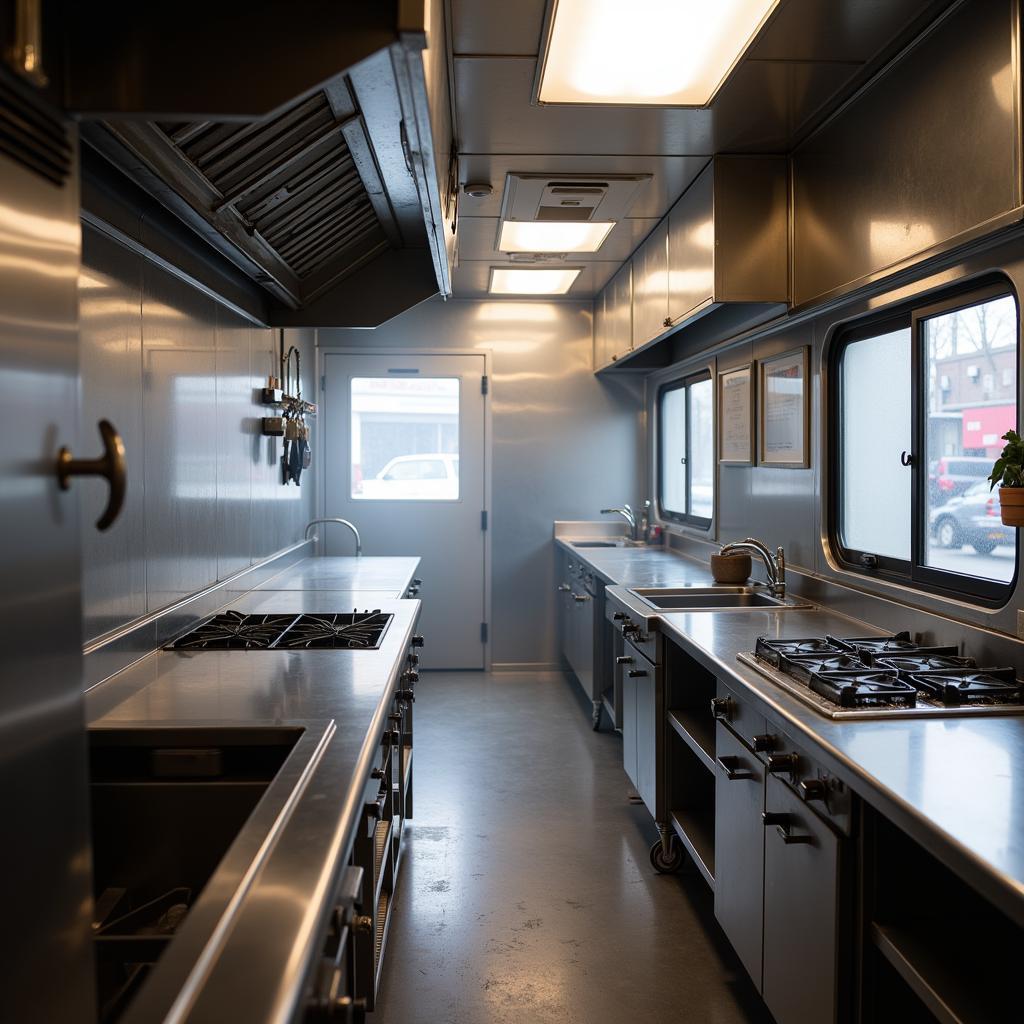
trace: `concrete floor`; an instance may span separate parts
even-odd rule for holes
[[[657,876],[649,866],[648,849],[656,834],[645,808],[629,803],[618,734],[591,731],[589,709],[575,684],[559,674],[424,673],[417,689],[414,782],[415,805],[388,943],[382,990],[373,1024],[620,1024],[627,1021],[721,1024],[769,1020],[757,994],[714,921],[712,895],[698,875]]]

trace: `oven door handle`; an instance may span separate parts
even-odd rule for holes
[[[717,764],[724,774],[726,779],[730,781],[750,780],[754,780],[756,777],[754,772],[746,769],[740,769],[737,767],[738,757],[733,755],[722,755],[717,758]]]

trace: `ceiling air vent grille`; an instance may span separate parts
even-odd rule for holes
[[[41,177],[58,186],[63,186],[72,168],[73,153],[66,126],[62,119],[42,106],[34,103],[0,77],[0,151]]]

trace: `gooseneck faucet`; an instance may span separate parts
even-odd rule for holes
[[[622,516],[630,526],[632,540],[637,540],[637,522],[635,516],[631,507],[627,502],[622,507],[600,509],[601,514],[616,514]]]
[[[356,547],[356,557],[362,557],[362,549],[361,538],[357,528],[353,523],[345,519],[338,517],[328,517],[324,518],[318,518],[310,521],[305,528],[305,540],[310,539],[311,531],[316,524],[327,523],[337,523],[345,526],[350,529],[354,536]]]
[[[785,557],[783,547],[779,545],[774,556],[764,543],[754,538],[746,538],[745,540],[726,544],[721,549],[721,554],[725,555],[737,551],[745,551],[757,554],[763,561],[768,579],[769,589],[773,596],[784,598],[786,589],[785,572]]]

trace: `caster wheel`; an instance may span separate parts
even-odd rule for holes
[[[650,851],[650,859],[652,866],[656,872],[664,874],[675,874],[682,866],[685,859],[685,852],[681,844],[673,837],[671,845],[671,852],[669,856],[665,856],[663,845],[660,839],[654,843]]]

